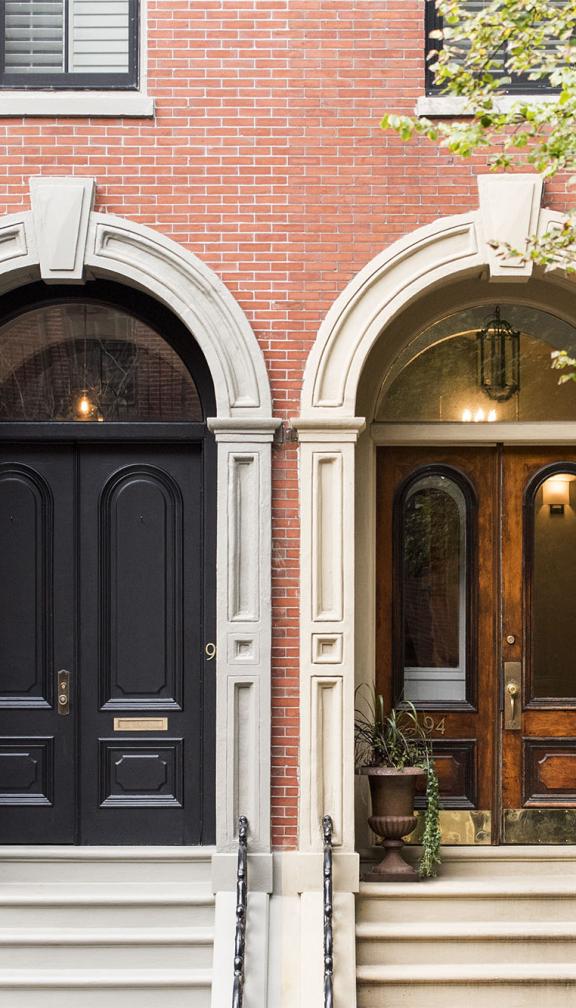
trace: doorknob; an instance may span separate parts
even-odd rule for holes
[[[56,678],[57,696],[57,708],[58,714],[66,716],[70,713],[70,673],[66,670],[60,670],[57,674]]]
[[[519,730],[521,727],[520,697],[521,691],[520,683],[522,667],[520,662],[504,662],[504,678],[505,696],[504,727],[508,730]]]

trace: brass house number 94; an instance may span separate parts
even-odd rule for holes
[[[445,716],[436,722],[432,716],[426,715],[423,720],[424,729],[428,732],[435,732],[444,735],[446,730],[446,721]]]

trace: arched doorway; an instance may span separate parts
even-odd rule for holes
[[[487,315],[500,302],[546,311],[562,322],[574,325],[573,284],[569,277],[534,273],[531,263],[497,260],[492,244],[494,219],[500,221],[500,231],[516,227],[514,247],[522,247],[530,231],[560,222],[563,216],[539,208],[540,180],[533,176],[480,179],[480,207],[458,216],[440,219],[404,237],[370,261],[343,291],[322,322],[306,368],[298,427],[301,444],[302,570],[301,632],[303,641],[301,671],[302,754],[302,848],[317,849],[320,843],[317,824],[323,813],[334,808],[344,857],[368,840],[356,831],[353,750],[354,689],[356,683],[376,681],[376,608],[377,454],[379,446],[460,448],[499,443],[510,446],[570,446],[576,439],[576,427],[571,420],[542,419],[485,423],[490,435],[479,424],[463,422],[461,416],[434,425],[399,422],[386,427],[375,419],[383,378],[395,376],[394,367],[414,335],[462,308],[484,308]],[[500,718],[500,698],[494,700],[495,718]],[[329,721],[330,750],[324,745]],[[366,820],[363,808],[357,824]]]
[[[2,681],[0,689],[0,838],[3,843],[158,844],[207,844],[215,835],[215,685],[207,661],[215,651],[215,447],[205,419],[214,412],[214,393],[206,361],[180,321],[154,299],[114,283],[93,280],[82,287],[31,285],[5,296],[0,304],[0,545],[3,561],[0,626]]]

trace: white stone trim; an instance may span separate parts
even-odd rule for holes
[[[503,279],[494,263],[494,250],[489,243],[499,237],[493,232],[502,204],[506,205],[507,219],[518,221],[514,236],[521,248],[532,227],[541,231],[564,218],[547,210],[534,211],[534,201],[540,191],[541,181],[538,175],[490,176],[490,185],[484,185],[480,209],[456,216],[442,218],[403,237],[373,259],[357,274],[333,304],[320,328],[305,368],[299,424],[323,420],[328,426],[354,416],[358,384],[368,355],[382,332],[400,311],[425,292],[444,283],[489,272],[491,279]],[[527,279],[525,265],[517,262],[506,268],[506,280]]]
[[[452,422],[440,423],[399,423],[373,422],[370,427],[370,434],[375,445],[397,446],[425,444],[431,446],[461,445],[494,446],[498,444],[523,445],[576,445],[576,422],[507,422],[484,424]]]
[[[299,846],[301,850],[318,850],[322,843],[321,823],[324,813],[333,818],[335,847],[354,851],[353,750],[354,669],[354,566],[354,543],[350,530],[354,528],[354,457],[355,441],[364,422],[352,419],[347,428],[331,434],[321,427],[317,432],[304,424],[300,433],[300,480],[302,507],[301,524],[301,743],[301,756]],[[328,664],[318,652],[316,644],[318,636],[333,644]]]
[[[48,283],[61,282],[82,283],[83,279],[89,221],[94,202],[95,180],[90,178],[76,178],[72,184],[68,178],[61,183],[58,177],[32,177],[30,181],[30,194],[36,243],[39,252],[41,278]]]
[[[155,110],[154,99],[139,91],[99,92],[95,91],[81,92],[70,91],[52,92],[30,91],[0,91],[0,118],[39,117],[112,117],[153,118]]]
[[[237,843],[237,821],[240,814],[247,815],[250,824],[249,844],[251,853],[270,850],[270,719],[271,589],[270,585],[271,545],[271,429],[262,431],[259,440],[254,439],[254,431],[247,431],[241,441],[239,430],[219,428],[216,432],[218,452],[217,586],[217,846],[220,851],[235,851]]]
[[[466,98],[449,95],[433,95],[429,96],[422,96],[417,99],[414,112],[418,116],[435,118],[433,117],[469,117],[473,115]],[[548,104],[558,100],[559,94],[518,94],[514,95],[506,95],[496,98],[494,104],[497,112],[509,112],[516,104],[529,102],[531,105]]]
[[[92,277],[113,279],[151,294],[173,311],[202,349],[214,382],[217,416],[208,421],[216,436],[218,457],[217,510],[217,659],[214,665],[217,678],[217,773],[216,796],[217,842],[219,850],[234,850],[237,814],[248,815],[251,852],[270,850],[270,666],[271,440],[278,421],[271,418],[271,397],[263,355],[245,314],[220,279],[201,260],[165,236],[135,222],[90,211],[93,180],[61,177],[34,179],[35,194],[31,211],[0,219],[0,293],[42,279],[77,283]],[[46,243],[42,232],[47,220],[61,222],[56,238]]]

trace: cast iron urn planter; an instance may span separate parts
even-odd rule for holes
[[[370,827],[382,840],[382,845],[385,849],[385,856],[380,863],[362,876],[364,881],[400,882],[418,881],[419,877],[417,871],[405,861],[402,855],[403,839],[415,828],[416,820],[414,813],[414,796],[416,784],[419,779],[425,779],[426,771],[416,767],[395,768],[374,766],[361,767],[359,772],[369,777],[372,807],[372,814],[368,820]]]

